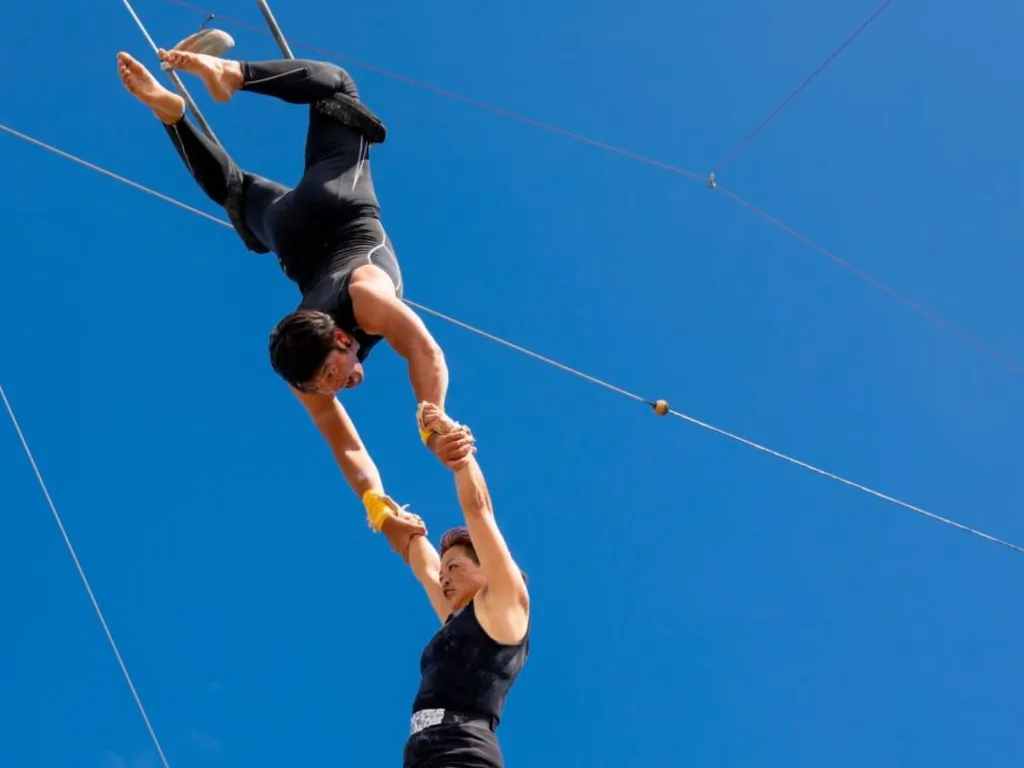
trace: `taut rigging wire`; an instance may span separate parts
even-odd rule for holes
[[[1024,547],[999,538],[899,499],[782,453],[673,409],[669,409],[665,401],[652,401],[521,346],[515,344],[476,327],[405,298],[406,303],[426,313],[545,363],[635,401],[651,406],[660,415],[670,415],[699,427],[875,497],[1012,550],[1024,555]],[[228,228],[232,226],[228,221],[206,214],[198,209],[54,147],[0,123],[0,130],[111,178]]]
[[[713,172],[709,175],[695,172],[670,163],[574,132],[453,91],[418,80],[354,58],[340,52],[310,43],[292,40],[293,45],[435,94],[530,126],[682,177],[702,182],[781,231],[825,257],[857,278],[886,294],[934,325],[1008,368],[1014,373],[1024,376],[1024,366],[992,348],[966,331],[899,292],[796,229],[722,185]],[[861,26],[850,36],[793,92],[741,143],[745,145],[773,119],[873,21],[891,4],[893,0],[885,0]],[[265,36],[274,36],[265,26],[258,26],[232,16],[221,15],[181,0],[162,0],[171,5]]]

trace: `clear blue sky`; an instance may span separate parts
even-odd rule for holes
[[[510,766],[653,767],[1019,766],[1023,557],[642,407],[440,321],[429,320],[452,368],[450,412],[473,426],[504,530],[531,581],[535,627],[532,656],[510,699],[500,734]],[[309,421],[268,366],[266,333],[299,299],[271,258],[246,252],[232,232],[3,134],[0,138],[6,189],[0,283],[0,373],[173,766],[399,765],[421,649],[437,624],[413,579],[365,520]],[[767,445],[1006,538],[1023,542],[1022,378],[703,185],[353,67],[365,98],[389,123],[390,139],[372,158],[385,218],[404,269],[409,297]],[[1001,0],[976,6],[898,1],[719,177],[722,183],[1010,358],[1024,364],[1020,303],[1024,161],[1020,5]],[[704,174],[871,11],[875,1],[615,2],[332,3],[304,0],[275,8],[301,56],[303,40]],[[156,755],[13,431],[0,425],[0,563],[6,627],[0,637],[0,765],[22,768],[154,768]],[[56,15],[45,3],[6,4],[0,121],[213,213],[152,117],[121,90],[114,62],[119,48],[154,61],[121,4],[76,1]],[[449,474],[416,442],[413,401],[400,360],[383,347],[372,356],[365,386],[345,397],[394,495],[424,516],[436,534],[460,519]],[[197,88],[199,102],[240,163],[289,183],[300,173],[304,111],[248,95],[218,106]],[[157,39],[167,46],[197,27],[202,17],[156,0],[136,4]],[[239,58],[275,57],[271,39],[233,27]],[[217,0],[217,11],[259,22],[253,2]]]

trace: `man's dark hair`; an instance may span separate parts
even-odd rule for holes
[[[269,349],[272,366],[278,374],[294,387],[301,389],[314,377],[334,347],[336,324],[329,314],[316,310],[300,309],[284,317],[270,334]]]

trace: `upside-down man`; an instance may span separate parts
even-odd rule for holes
[[[379,504],[384,493],[379,473],[336,395],[343,389],[356,386],[363,381],[363,361],[382,338],[406,361],[417,403],[432,403],[444,409],[449,376],[443,352],[420,318],[403,301],[402,275],[392,245],[381,223],[379,205],[370,174],[369,149],[387,136],[383,124],[360,102],[355,83],[345,70],[330,63],[293,59],[241,62],[190,51],[181,46],[158,54],[167,65],[200,78],[216,101],[227,102],[239,91],[269,96],[294,104],[308,105],[309,118],[303,176],[293,189],[240,169],[220,146],[191,125],[183,98],[161,85],[145,67],[127,53],[118,53],[118,70],[125,88],[157,116],[192,176],[207,195],[226,210],[236,231],[251,251],[275,253],[283,271],[299,288],[303,297],[298,309],[282,319],[270,335],[271,366],[290,386],[329,445],[348,483],[367,505]],[[421,439],[434,451],[434,440],[421,427]],[[392,516],[389,527],[410,525]]]

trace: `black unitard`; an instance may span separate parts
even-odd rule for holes
[[[192,176],[214,203],[225,205],[231,180],[241,180],[243,190],[242,211],[246,224],[259,243],[276,254],[283,272],[298,285],[303,297],[300,307],[323,310],[333,317],[340,328],[354,335],[360,344],[360,361],[381,338],[362,333],[355,322],[348,290],[351,273],[360,266],[373,263],[389,274],[400,297],[403,289],[400,269],[392,246],[380,221],[380,209],[370,173],[369,144],[362,135],[314,108],[311,104],[337,92],[358,99],[356,84],[346,70],[329,63],[295,59],[281,60],[243,63],[243,91],[275,97],[291,104],[310,104],[303,176],[294,189],[242,170],[222,148],[198,130],[185,118],[165,128]]]
[[[476,600],[450,617],[427,645],[421,657],[421,683],[413,704],[411,732],[404,749],[403,768],[504,768],[504,761],[496,734],[507,696],[526,662],[529,651],[529,626],[525,637],[519,643],[508,645],[498,643],[486,633],[476,617]]]

